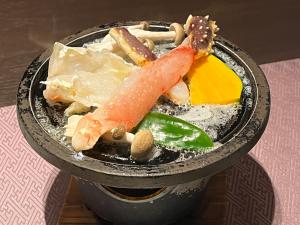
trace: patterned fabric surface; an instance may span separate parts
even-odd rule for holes
[[[252,153],[254,154],[256,159],[261,163],[269,175],[273,184],[275,191],[276,202],[275,213],[273,224],[290,225],[300,225],[300,133],[300,59],[285,61],[263,65],[261,66],[267,77],[271,91],[271,114],[268,126],[260,141]]]
[[[227,172],[227,183],[225,199],[227,200],[226,225],[292,225],[300,225],[300,140],[299,135],[300,129],[300,59],[284,61],[262,65],[261,67],[265,73],[271,89],[271,112],[269,122],[266,130],[261,139],[251,152],[251,156],[261,165],[259,165],[253,160],[246,159],[241,159],[241,162],[232,169]],[[271,185],[269,179],[271,179]]]
[[[273,221],[275,208],[275,193],[270,178],[262,166],[254,159],[251,153],[252,157],[248,155],[241,158],[237,164],[231,168],[225,171],[225,178],[226,176],[224,201],[225,199],[224,225],[271,225]]]
[[[68,175],[62,173],[56,168],[45,161],[36,153],[31,148],[23,137],[18,125],[16,115],[16,107],[14,106],[0,108],[0,225],[53,225],[57,223],[60,208],[61,208],[69,179]],[[60,185],[53,185],[54,183]]]
[[[300,114],[300,59],[262,65],[262,68],[266,74],[271,89],[272,103],[270,120],[267,128],[262,138],[250,154],[261,164],[261,170],[253,159],[242,159],[241,163],[228,171],[225,200],[227,201],[225,225],[255,224],[264,225],[295,225],[300,224],[300,172],[300,142],[299,138]],[[30,224],[43,225],[52,225],[56,224],[67,186],[69,175],[63,173],[45,161],[35,153],[25,141],[18,127],[14,106],[0,108],[0,225]],[[273,186],[269,184],[271,179]]]

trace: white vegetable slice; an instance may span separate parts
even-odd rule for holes
[[[51,103],[59,102],[68,103],[77,102],[87,107],[94,106],[98,107],[102,103],[110,98],[120,86],[129,73],[137,67],[132,64],[128,63],[122,58],[106,50],[100,51],[94,51],[81,47],[69,47],[59,43],[55,43],[52,55],[51,55],[49,64],[48,77],[46,82],[43,82],[47,85],[43,96]]]

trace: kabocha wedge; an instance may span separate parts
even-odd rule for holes
[[[202,104],[228,104],[232,103],[239,102],[243,86],[240,78],[225,64],[220,60],[212,55],[207,56],[195,61],[188,74],[191,104],[195,105]]]

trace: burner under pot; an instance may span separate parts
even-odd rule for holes
[[[86,205],[90,209],[100,217],[117,225],[158,225],[156,224],[163,225],[172,223],[183,217],[199,205],[200,197],[210,177],[206,177],[187,183],[173,186],[149,189],[132,189],[108,187],[100,184],[87,181],[82,179],[78,179],[78,183]]]

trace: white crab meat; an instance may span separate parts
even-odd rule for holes
[[[46,83],[46,89],[44,92],[44,96],[50,104],[58,102],[67,103],[77,102],[86,107],[96,106],[97,107],[110,98],[118,89],[128,74],[137,67],[132,64],[128,63],[122,58],[106,50],[98,51],[94,51],[81,47],[68,47],[60,43],[55,43],[52,55],[51,55],[49,64],[48,77]]]
[[[165,95],[167,97],[173,102],[176,104],[180,105],[183,104],[189,104],[189,90],[186,83],[185,82],[181,80],[169,90],[168,91]]]

